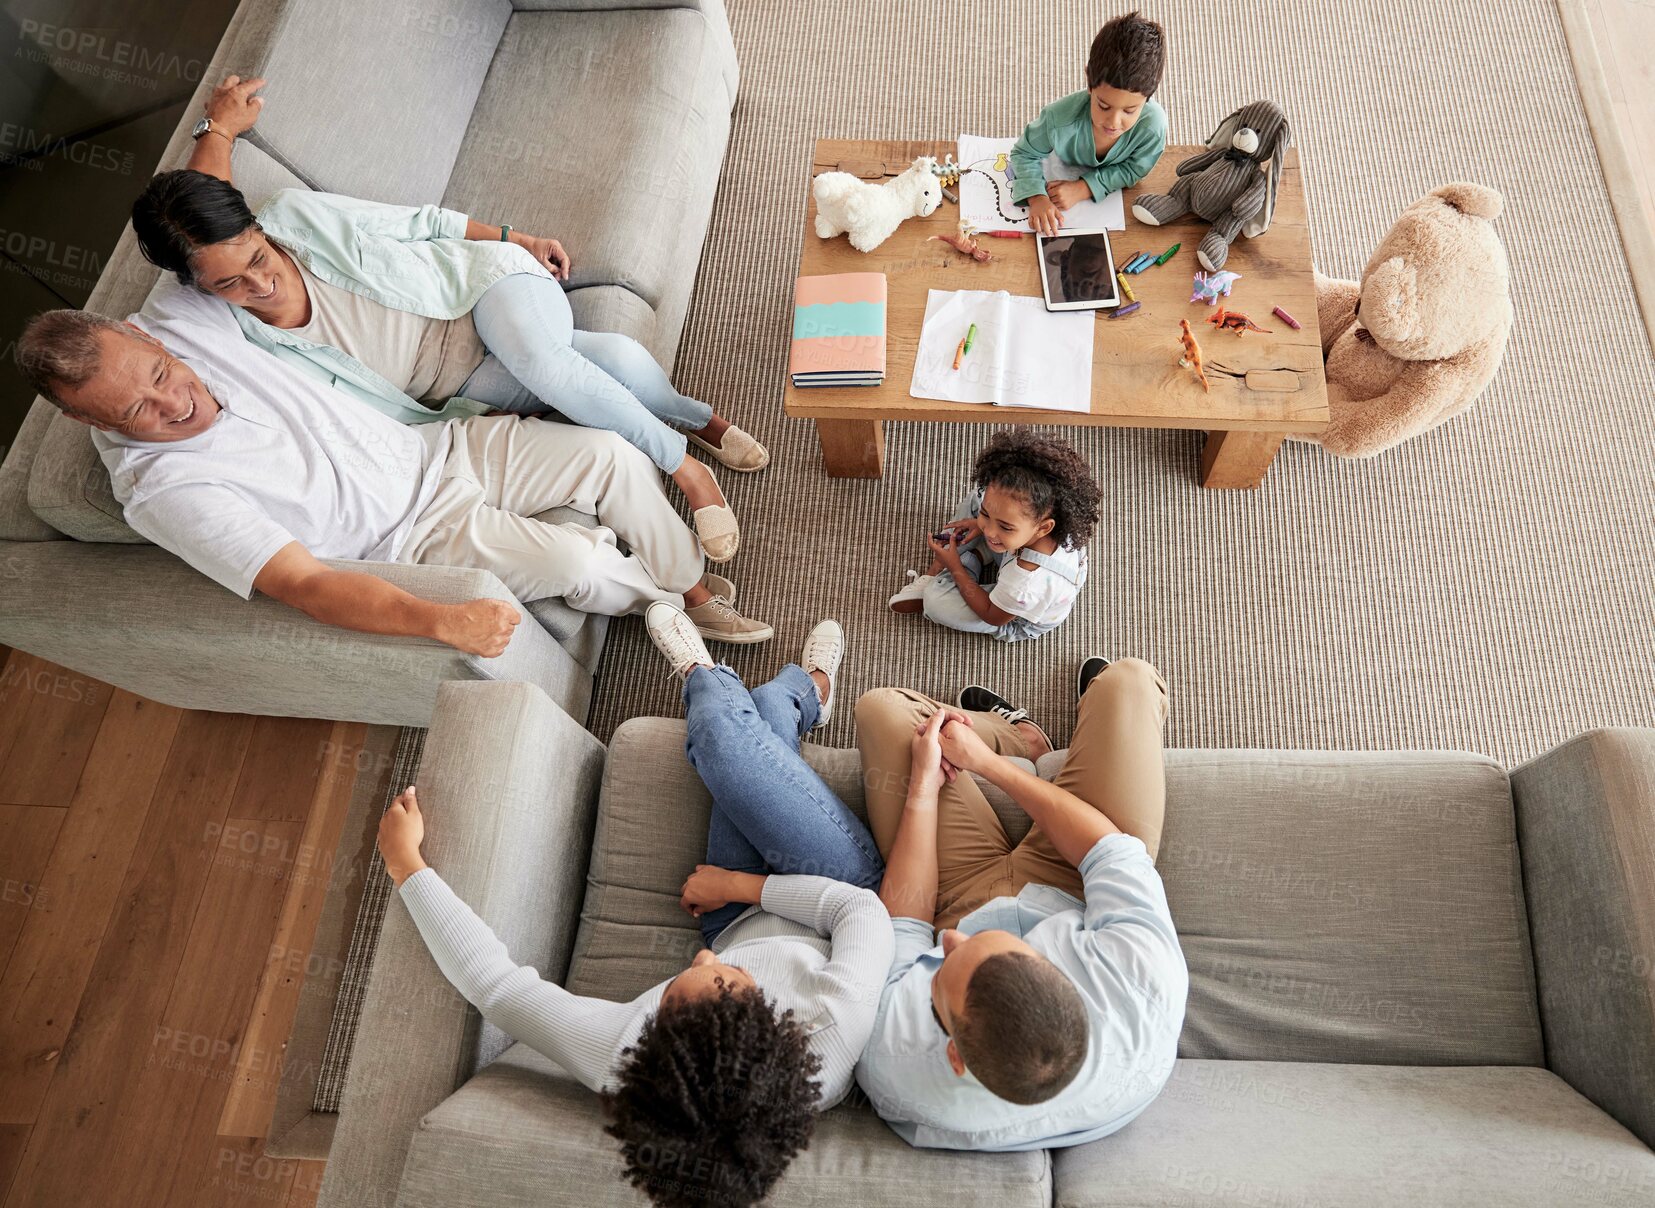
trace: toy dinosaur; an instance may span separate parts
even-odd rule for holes
[[[973,234],[963,231],[958,234],[943,234],[931,236],[927,241],[942,241],[961,254],[966,255],[980,263],[987,263],[993,260],[992,254],[981,248]]]
[[[1208,317],[1207,322],[1216,326],[1221,330],[1232,330],[1239,336],[1250,330],[1269,334],[1271,329],[1266,329],[1254,324],[1246,314],[1220,307]]]
[[[1180,319],[1181,339],[1184,355],[1179,362],[1180,366],[1190,368],[1202,385],[1204,392],[1210,392],[1209,384],[1204,372],[1201,351],[1187,319]]]
[[[1221,271],[1211,273],[1199,272],[1195,273],[1191,302],[1204,302],[1210,306],[1216,304],[1218,297],[1229,295],[1232,285],[1242,275],[1229,271]]]

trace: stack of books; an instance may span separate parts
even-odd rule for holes
[[[831,387],[880,385],[884,380],[886,355],[885,321],[887,282],[884,273],[868,272],[801,277],[797,280],[790,364],[791,379],[794,387]]]

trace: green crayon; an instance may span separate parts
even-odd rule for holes
[[[1175,243],[1154,261],[1155,266],[1163,265],[1167,261],[1174,256],[1181,246],[1181,243]]]

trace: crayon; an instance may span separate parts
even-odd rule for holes
[[[964,352],[969,353],[972,347],[977,328],[974,323],[969,326],[964,345]]]
[[[1121,270],[1130,275],[1132,271],[1132,265],[1145,253],[1139,252],[1127,260]]]
[[[1279,306],[1273,308],[1272,313],[1295,330],[1301,330],[1301,324],[1291,315]]]
[[[1020,231],[996,230],[982,232],[990,237],[1003,238],[1015,238],[1019,239],[1023,238],[1025,233]]]
[[[1134,275],[1140,273],[1152,265],[1153,259],[1149,253],[1144,253],[1137,258],[1129,268],[1129,272]]]
[[[1116,318],[1123,317],[1137,311],[1141,306],[1141,302],[1133,302],[1125,306],[1116,309],[1111,313],[1110,318]]]
[[[952,367],[953,371],[959,371],[961,364],[961,360],[964,354],[966,345],[966,338],[962,337],[957,348]]]
[[[1163,265],[1167,261],[1172,258],[1181,247],[1181,241],[1173,245],[1153,261],[1155,266]]]
[[[1128,303],[1136,301],[1135,297],[1125,276],[1124,272],[1118,272],[1116,275],[1121,288],[1122,293]]]

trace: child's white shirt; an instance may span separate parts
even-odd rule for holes
[[[998,578],[989,595],[990,602],[1002,610],[1036,625],[1058,625],[1066,619],[1087,577],[1088,561],[1086,551],[1072,549],[1065,546],[1046,556],[1049,564],[1025,570],[1016,557],[1006,559],[998,573]]]

